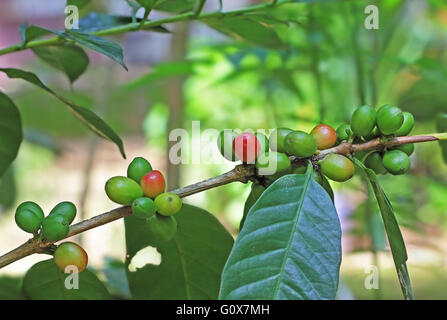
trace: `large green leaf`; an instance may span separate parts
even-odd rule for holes
[[[26,299],[23,294],[21,289],[22,285],[22,279],[20,278],[11,277],[7,276],[4,276],[0,277],[0,300],[22,300]]]
[[[223,272],[219,299],[334,299],[337,290],[341,257],[341,233],[339,219],[333,203],[324,189],[312,178],[311,169],[305,174],[298,175],[294,174],[281,177],[267,188],[249,211],[244,226],[235,243]]]
[[[19,111],[11,99],[6,95],[0,91],[0,163],[0,177],[3,175],[12,162],[16,157],[23,138],[22,125],[21,119]]]
[[[366,168],[360,160],[353,158],[354,162],[365,171],[371,185],[379,206],[387,236],[390,246],[402,291],[405,298],[410,300],[414,299],[409,274],[407,268],[406,262],[408,258],[405,244],[391,204],[380,185],[376,175],[371,169]]]
[[[23,45],[32,40],[42,37],[46,35],[49,35],[53,33],[49,30],[37,26],[33,26],[33,25],[29,26],[28,24],[24,23],[25,24],[21,24],[19,28],[19,32],[21,36]]]
[[[12,165],[8,167],[8,168],[0,179],[0,213],[5,210],[12,208],[15,203],[17,192],[17,187],[16,183],[14,166]]]
[[[67,289],[65,285],[66,278],[72,275],[63,273],[56,265],[53,259],[49,259],[38,263],[32,266],[27,272],[23,281],[23,292],[27,298],[34,300],[102,300],[110,298],[108,291],[100,280],[91,272],[87,269],[78,274],[79,279],[78,288]],[[72,283],[69,278],[68,283]]]
[[[131,216],[125,219],[126,241],[127,252],[126,267],[130,264],[132,259],[140,250],[149,246],[155,247],[161,255],[161,261],[159,265],[147,264],[133,272],[127,270],[127,275],[131,292],[134,299],[217,299],[220,282],[221,272],[233,244],[233,239],[213,215],[202,209],[190,205],[184,204],[181,210],[175,217],[178,224],[178,232],[172,240],[160,243],[155,240],[149,228],[148,222]]]
[[[5,73],[8,77],[13,79],[17,78],[22,79],[35,85],[50,93],[65,104],[72,113],[91,130],[100,136],[115,143],[118,147],[123,157],[126,158],[122,140],[106,123],[93,112],[90,110],[75,104],[64,97],[58,94],[48,87],[33,73],[18,69],[10,68],[0,68],[0,71]],[[1,160],[0,158],[0,168],[1,166]]]
[[[83,49],[78,46],[70,44],[66,44],[64,45],[58,45],[33,48],[33,52],[41,59],[53,67],[65,73],[69,79],[71,83],[77,80],[80,75],[85,71],[89,63],[89,58]]]

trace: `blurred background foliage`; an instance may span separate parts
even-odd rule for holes
[[[112,37],[124,47],[124,57],[129,70],[128,74],[118,65],[89,51],[90,63],[85,73],[72,86],[66,77],[27,51],[0,57],[0,65],[31,69],[52,88],[79,104],[93,109],[123,138],[128,156],[124,162],[109,143],[98,140],[67,112],[57,100],[35,88],[0,78],[0,86],[4,87],[20,109],[25,129],[25,141],[14,164],[0,180],[1,226],[3,237],[11,236],[0,248],[5,252],[27,239],[12,223],[15,206],[22,200],[35,200],[48,209],[58,201],[72,200],[84,210],[81,218],[96,215],[114,207],[103,194],[103,184],[109,176],[122,174],[133,156],[144,155],[170,177],[171,186],[189,184],[224,172],[232,167],[231,163],[199,165],[183,164],[173,169],[166,165],[169,131],[179,126],[191,132],[192,121],[200,121],[200,130],[234,128],[255,130],[287,127],[308,131],[321,121],[335,127],[349,120],[353,109],[364,103],[377,107],[388,102],[414,114],[417,122],[412,134],[436,132],[435,115],[446,111],[447,39],[447,4],[441,0],[393,0],[367,1],[379,7],[379,30],[367,30],[364,26],[366,1],[300,1],[241,16],[182,24],[183,33],[170,24],[161,32],[140,32]],[[447,279],[447,172],[438,143],[417,144],[410,173],[404,176],[381,176],[380,180],[395,209],[409,252],[409,268],[416,298],[447,298],[447,292],[438,285]],[[344,230],[342,274],[340,298],[401,298],[376,204],[368,200],[368,189],[360,176],[347,183],[331,183],[336,193],[336,204]],[[106,277],[112,274],[109,284],[118,297],[129,295],[120,277],[124,253],[122,225],[118,222],[96,234],[93,230],[79,240],[85,243],[94,267]],[[27,6],[36,6],[29,1],[9,1],[2,2],[0,43],[3,48],[21,41],[12,31],[25,20],[49,27],[62,26],[64,1],[56,1],[46,10],[19,11]],[[200,206],[215,214],[232,233],[236,234],[245,199],[249,192],[249,185],[233,184],[193,196],[186,201]],[[125,0],[103,1],[93,0],[80,11],[85,18],[92,11],[131,17],[132,11]],[[19,276],[26,268],[17,263],[1,270],[0,298],[16,298],[18,293],[11,289],[17,282],[9,276]],[[380,291],[364,289],[365,267],[371,264],[379,265],[382,274]],[[259,1],[224,1],[224,10],[243,7]],[[211,0],[206,2],[204,11],[215,11],[220,3]],[[154,11],[149,18],[163,17],[167,14]],[[184,52],[175,51],[184,44]],[[111,266],[118,266],[114,274]]]

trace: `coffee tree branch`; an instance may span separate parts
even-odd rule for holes
[[[435,134],[415,136],[409,136],[392,138],[384,141],[379,138],[360,144],[354,144],[345,141],[335,147],[318,152],[313,158],[313,160],[319,160],[331,153],[336,153],[348,156],[358,151],[377,150],[382,150],[387,147],[391,147],[404,144],[426,142],[441,140],[447,140],[447,133],[435,133]],[[240,182],[245,183],[257,177],[256,169],[254,165],[238,165],[230,171],[215,177],[181,188],[171,191],[177,194],[181,197],[185,197],[207,190],[234,182]],[[18,260],[35,253],[48,253],[50,249],[54,244],[37,236],[29,240],[11,251],[0,257],[0,268],[8,265]],[[123,206],[78,223],[71,226],[67,238],[125,217],[131,215],[131,211],[130,207]]]

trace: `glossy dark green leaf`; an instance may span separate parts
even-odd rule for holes
[[[245,202],[244,207],[243,216],[240,222],[239,229],[240,230],[242,229],[246,219],[248,213],[250,209],[254,204],[258,198],[253,192],[254,191],[251,191]]]
[[[20,278],[5,276],[1,277],[0,278],[0,300],[22,300],[26,299],[22,292],[21,288],[22,286],[22,279]]]
[[[109,293],[103,284],[92,272],[87,269],[78,274],[79,283],[77,288],[67,289],[65,285],[66,279],[68,284],[73,284],[73,280],[66,278],[74,275],[63,273],[56,265],[53,259],[49,259],[38,263],[32,266],[27,272],[23,280],[23,292],[27,298],[34,300],[101,300],[110,299]]]
[[[127,70],[127,66],[124,64],[123,57],[123,52],[121,47],[116,43],[107,39],[96,36],[86,33],[76,31],[72,30],[67,30],[63,32],[58,32],[59,35],[67,39],[74,41],[79,44],[103,54],[122,65],[125,70]]]
[[[447,113],[439,113],[436,118],[436,124],[438,132],[442,133],[446,133],[447,131]],[[442,151],[444,161],[447,165],[447,141],[439,141]]]
[[[202,209],[184,203],[181,211],[175,215],[178,226],[178,231],[172,240],[165,242],[157,242],[150,230],[148,222],[131,216],[125,218],[126,243],[127,251],[126,267],[130,264],[137,252],[148,246],[154,247],[161,255],[161,261],[160,265],[148,264],[132,272],[127,269],[127,275],[131,292],[134,299],[217,299],[222,269],[233,244],[233,239],[230,235],[214,216]]]
[[[234,245],[223,272],[219,299],[334,299],[338,286],[341,257],[341,231],[338,216],[331,199],[321,186],[312,177],[310,169],[306,174],[292,174],[281,177],[267,188],[249,211],[243,228]]]
[[[0,91],[0,163],[0,177],[3,175],[12,162],[16,157],[23,138],[22,122],[19,111],[11,99],[6,95]]]
[[[394,261],[402,291],[405,299],[414,299],[409,275],[406,264],[408,258],[405,244],[391,204],[380,185],[376,175],[372,170],[365,167],[362,162],[355,158],[352,158],[356,165],[364,170],[369,180],[378,203],[382,217],[383,222]]]
[[[0,71],[5,73],[9,78],[16,79],[16,78],[24,80],[37,86],[50,93],[65,104],[71,112],[91,130],[100,136],[115,143],[118,147],[123,157],[125,158],[125,154],[122,140],[107,124],[92,111],[83,107],[77,105],[53,91],[53,90],[49,88],[33,73],[19,69],[9,68],[0,68]],[[0,168],[1,166],[1,160],[0,158]]]
[[[53,32],[44,28],[32,25],[30,27],[29,25],[25,23],[20,25],[19,30],[22,40],[22,44],[26,44],[28,42],[33,40],[44,36],[53,34]]]
[[[77,80],[80,75],[85,71],[89,63],[89,58],[83,49],[78,46],[70,44],[63,45],[58,45],[33,48],[33,52],[42,60],[49,64],[51,66],[65,73],[69,79],[71,83]]]
[[[3,210],[7,210],[12,208],[15,203],[17,192],[17,188],[15,176],[14,166],[12,165],[8,167],[8,168],[0,179],[0,214]]]

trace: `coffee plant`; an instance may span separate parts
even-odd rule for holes
[[[72,242],[58,242],[119,219],[125,219],[126,268],[138,251],[149,246],[155,247],[162,257],[161,265],[147,265],[132,272],[125,268],[132,298],[140,299],[334,299],[337,292],[342,255],[340,222],[334,203],[334,193],[328,179],[342,184],[357,174],[372,189],[371,195],[378,205],[404,299],[414,299],[407,263],[407,251],[392,205],[380,183],[380,175],[404,175],[410,170],[410,158],[415,144],[439,141],[447,161],[447,115],[441,113],[437,118],[438,133],[410,135],[417,117],[393,104],[386,104],[376,108],[376,103],[360,105],[352,114],[350,121],[335,128],[329,123],[321,123],[308,132],[299,126],[275,128],[268,133],[224,129],[217,137],[216,145],[224,158],[237,163],[231,171],[175,190],[167,190],[164,174],[151,166],[151,158],[138,157],[129,162],[127,172],[118,172],[104,183],[104,190],[110,200],[122,206],[72,225],[77,212],[76,204],[66,201],[58,204],[46,215],[37,202],[25,201],[14,211],[17,227],[32,235],[31,239],[0,257],[0,268],[33,254],[46,254],[53,257],[30,267],[23,281],[23,292],[29,299],[106,299],[111,297],[101,280],[88,267],[88,254],[82,247]],[[194,20],[240,40],[270,47],[282,44],[282,29],[289,23],[299,23],[302,16],[296,9],[308,8],[291,0],[269,1],[230,11],[203,12],[205,0],[192,1],[170,0],[139,1],[130,1],[135,9],[143,8],[145,18],[107,16],[103,14],[90,14],[79,20],[79,29],[56,30],[25,24],[20,27],[21,43],[0,50],[0,56],[30,49],[38,58],[66,75],[72,84],[86,71],[89,60],[85,50],[97,51],[127,69],[120,45],[105,36],[136,31],[163,31],[166,24]],[[236,241],[212,214],[201,208],[182,203],[182,198],[227,184],[236,183],[251,183],[251,191],[246,201]],[[10,79],[28,82],[62,102],[77,119],[98,136],[115,144],[122,156],[126,158],[123,142],[118,134],[93,111],[72,101],[51,88],[34,72],[3,66],[0,71]],[[0,175],[4,174],[16,157],[23,138],[22,120],[19,110],[8,94],[0,91]],[[79,274],[79,289],[71,290],[63,286],[64,280],[73,272]],[[172,13],[168,17],[157,20],[149,19],[152,9]],[[297,15],[292,17],[284,14],[286,8]],[[68,1],[81,6],[86,1]]]

